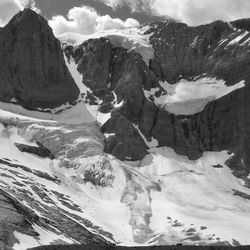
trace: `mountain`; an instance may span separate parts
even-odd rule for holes
[[[250,138],[249,88],[250,84],[249,57],[250,46],[249,19],[229,23],[218,21],[205,25],[194,27],[174,22],[158,22],[138,27],[104,31],[87,36],[67,32],[56,39],[46,20],[30,9],[25,9],[14,17],[0,32],[0,138],[0,249],[22,250],[38,246],[55,245],[44,249],[64,249],[69,244],[83,244],[87,247],[113,248],[117,246],[158,246],[182,244],[189,246],[234,246],[249,245],[250,201],[250,160],[249,156]]]
[[[78,98],[79,91],[72,78],[64,62],[63,55],[61,48],[60,42],[55,38],[51,29],[48,25],[46,20],[28,8],[17,14],[5,27],[0,30],[0,55],[1,59],[0,66],[0,101],[5,102],[14,102],[28,109],[38,109],[55,108],[67,102],[72,103]]]
[[[76,48],[71,54],[78,64],[78,71],[83,74],[84,82],[91,90],[96,98],[101,98],[103,102],[100,108],[106,113],[111,112],[111,118],[102,127],[104,133],[115,134],[107,139],[106,151],[122,160],[129,158],[140,161],[147,153],[147,143],[153,139],[157,140],[159,147],[165,146],[173,148],[178,154],[185,155],[194,160],[199,159],[204,151],[216,151],[227,150],[235,154],[228,164],[237,176],[247,177],[250,171],[249,166],[248,149],[250,145],[249,139],[248,94],[248,88],[249,74],[248,70],[249,60],[249,33],[245,30],[237,30],[231,24],[218,21],[208,25],[193,27],[178,23],[158,23],[150,25],[144,34],[151,34],[149,39],[155,54],[148,65],[138,53],[128,53],[124,48],[113,48],[107,40],[89,40]],[[171,85],[181,89],[184,83],[195,91],[195,84],[201,85],[198,91],[203,92],[213,84],[214,91],[207,89],[207,96],[202,93],[185,97],[185,93],[180,93],[186,100],[169,100],[167,93]],[[113,108],[111,104],[115,97],[111,98],[112,93],[116,94],[118,102],[123,101],[122,107]],[[140,132],[146,139],[146,143],[141,139]],[[67,52],[73,51],[66,47]],[[103,57],[105,61],[99,59]],[[86,75],[92,79],[87,79]]]

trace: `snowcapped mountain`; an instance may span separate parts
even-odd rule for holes
[[[230,23],[219,21],[206,25],[190,27],[183,23],[159,22],[135,28],[127,28],[96,33],[90,36],[82,36],[70,33],[55,38],[45,19],[28,8],[16,15],[0,32],[0,243],[0,249],[22,250],[38,246],[51,245],[86,244],[93,246],[142,246],[182,244],[187,245],[223,245],[227,246],[250,245],[250,157],[248,152],[250,148],[250,84],[249,58],[250,45],[249,20],[241,20]]]

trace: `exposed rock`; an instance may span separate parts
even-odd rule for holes
[[[37,156],[45,158],[48,157],[52,159],[54,158],[54,157],[49,150],[42,145],[41,144],[38,146],[32,146],[24,144],[15,143],[16,147],[22,152],[25,152],[37,155]]]
[[[83,76],[83,83],[88,87],[90,87],[94,94],[98,97],[102,96],[107,93],[109,80],[110,76],[109,74],[110,70],[110,62],[112,54],[112,49],[111,45],[106,38],[100,38],[99,40],[95,39],[92,39],[85,43],[76,50],[74,57],[78,65],[77,69]]]
[[[248,31],[250,31],[250,20],[249,18],[245,18],[243,19],[237,20],[230,22],[232,25],[238,29],[244,29]]]
[[[17,231],[21,233],[24,232],[28,235],[35,236],[37,235],[32,228],[32,223],[38,221],[38,218],[33,211],[25,207],[14,198],[10,195],[1,189],[0,190],[0,212],[1,210],[0,217],[0,249],[9,250],[17,241],[14,236],[14,231]]]
[[[54,108],[67,103],[72,103],[79,97],[79,91],[65,64],[60,42],[54,36],[52,30],[48,25],[46,20],[30,9],[26,9],[14,16],[11,20],[4,28],[0,30],[0,55],[1,59],[0,64],[0,101],[7,102],[14,102],[23,106],[28,109],[45,108]]]
[[[147,148],[137,131],[132,131],[132,126],[137,126],[148,141],[155,137],[160,146],[167,146],[173,148],[178,154],[185,155],[194,160],[199,158],[206,151],[215,151],[226,150],[235,154],[227,163],[238,177],[246,177],[250,172],[250,158],[247,153],[250,148],[250,115],[248,111],[250,107],[249,97],[250,89],[249,85],[250,77],[248,67],[250,60],[248,55],[249,47],[248,43],[243,43],[249,38],[249,34],[236,44],[234,40],[246,31],[238,30],[228,23],[221,21],[217,21],[210,24],[194,27],[190,27],[185,24],[172,22],[164,23],[159,22],[151,25],[145,34],[151,34],[150,40],[155,52],[155,57],[150,61],[149,68],[137,52],[129,52],[122,48],[111,48],[106,39],[92,40],[88,41],[74,49],[72,53],[78,55],[77,61],[84,61],[84,68],[78,67],[79,72],[87,75],[94,76],[96,69],[92,66],[92,61],[103,57],[104,52],[99,50],[97,46],[108,48],[105,53],[106,60],[101,59],[102,64],[97,67],[105,69],[92,79],[97,80],[103,90],[95,94],[102,100],[101,109],[104,113],[111,112],[111,118],[103,127],[103,132],[116,135],[107,137],[105,150],[121,159],[142,159],[147,152]],[[181,79],[192,80],[203,75],[225,80],[226,85],[232,85],[244,80],[245,87],[237,90],[217,100],[209,102],[202,111],[193,115],[174,115],[158,106],[149,98],[145,97],[144,90],[156,89],[155,95],[160,96],[164,91],[158,81],[166,81],[170,83],[175,83]],[[118,108],[113,106],[112,91],[116,94],[118,103],[123,102]],[[93,83],[88,85],[84,80],[84,83],[94,92],[96,87]],[[237,25],[247,26],[247,22],[240,21]],[[121,118],[124,125],[120,125]],[[139,146],[141,150],[135,150]]]
[[[105,151],[116,156],[118,159],[125,160],[137,160],[143,158],[147,151],[147,146],[141,138],[138,132],[134,127],[131,122],[128,121],[123,115],[119,114],[114,114],[111,119],[110,119],[103,125],[102,130],[105,133],[109,134],[113,134],[106,139]]]
[[[99,109],[100,112],[107,113],[116,108],[113,103],[116,97],[118,103],[124,102],[117,114],[112,114],[112,118],[108,123],[104,125],[102,131],[105,133],[111,133],[116,135],[109,138],[106,141],[105,151],[114,155],[121,160],[128,159],[135,160],[142,159],[147,152],[147,147],[137,131],[132,124],[139,122],[144,102],[147,102],[144,96],[143,88],[149,90],[157,87],[163,91],[159,84],[157,79],[147,66],[140,55],[134,51],[129,53],[124,48],[113,48],[107,39],[102,38],[88,40],[73,50],[71,46],[65,47],[65,54],[73,57],[78,65],[78,70],[83,76],[83,84],[90,88],[94,95],[102,100]]]

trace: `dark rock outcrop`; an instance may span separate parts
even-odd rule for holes
[[[38,156],[43,158],[47,158],[53,159],[55,158],[49,150],[42,145],[43,144],[38,143],[38,146],[32,146],[24,144],[16,143],[15,142],[15,146],[22,152],[30,153]]]
[[[238,29],[244,29],[248,31],[250,31],[250,18],[243,18],[245,19],[241,19],[230,22],[232,25]]]
[[[103,125],[102,129],[105,133],[112,134],[106,139],[105,152],[109,152],[117,157],[122,160],[135,160],[143,158],[147,152],[147,147],[144,141],[143,141],[135,127],[122,115],[118,113],[113,115],[111,119],[110,119]]]
[[[14,243],[18,243],[14,236],[14,231],[21,232],[19,233],[24,233],[31,236],[37,236],[37,234],[32,228],[32,223],[37,222],[39,218],[29,209],[25,207],[18,201],[10,195],[4,191],[0,189],[0,212],[1,210],[0,217],[0,249],[10,250]]]
[[[52,30],[48,25],[46,20],[30,9],[26,9],[17,14],[5,27],[0,30],[0,101],[7,102],[14,102],[28,109],[47,108],[54,108],[67,103],[72,103],[79,97],[79,90],[76,85],[65,64],[60,42],[54,36]]]

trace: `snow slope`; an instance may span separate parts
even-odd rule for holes
[[[1,140],[0,149],[0,157],[4,162],[0,164],[0,188],[15,197],[25,206],[32,209],[39,217],[45,217],[50,220],[57,221],[56,230],[48,225],[48,228],[42,228],[38,225],[33,225],[34,230],[42,236],[31,239],[33,237],[15,231],[15,235],[21,244],[16,244],[14,249],[23,249],[28,240],[30,247],[52,243],[52,239],[66,243],[81,242],[81,238],[76,239],[76,235],[70,233],[70,227],[60,223],[61,219],[70,225],[73,219],[77,225],[90,232],[99,235],[111,242],[125,242],[132,245],[129,223],[129,211],[124,204],[120,203],[120,199],[126,181],[122,170],[116,161],[101,153],[103,149],[102,138],[97,128],[85,124],[77,125],[35,121],[28,121],[28,116],[25,120],[19,120],[13,127],[13,119],[7,127],[1,126],[0,133]],[[44,145],[49,146],[55,157],[54,161],[48,158],[44,159],[32,154],[19,151],[14,143],[21,143],[32,146],[36,145],[37,140]],[[93,184],[90,179],[86,181],[84,177],[86,170],[93,172],[98,180],[98,175],[104,175],[100,180],[99,184]],[[44,237],[44,233],[40,234],[41,230],[52,237]],[[7,125],[8,117],[4,121]],[[113,181],[112,176],[116,177]]]
[[[82,232],[90,232],[109,241],[124,245],[179,244],[209,244],[213,243],[228,244],[249,244],[250,200],[240,194],[250,195],[250,191],[233,175],[224,162],[231,156],[224,152],[207,152],[200,160],[193,161],[178,155],[168,148],[151,148],[150,154],[141,162],[134,163],[128,162],[121,162],[113,157],[103,153],[103,138],[97,128],[90,124],[70,124],[29,119],[28,117],[22,117],[17,120],[9,119],[10,113],[1,112],[1,123],[4,116],[5,126],[1,126],[0,133],[1,140],[0,149],[0,172],[1,176],[0,188],[18,199],[25,206],[32,209],[39,217],[58,222],[53,227],[34,223],[33,228],[40,236],[34,237],[16,231],[14,235],[19,241],[13,249],[24,249],[29,243],[29,247],[47,244],[78,242],[84,241],[84,236],[78,237],[73,232],[72,226]],[[42,158],[30,153],[25,153],[18,150],[14,143],[21,143],[32,146],[36,146],[37,141],[48,147],[55,157],[54,159]]]
[[[180,156],[174,153],[174,151],[168,148],[162,148],[158,149],[152,149],[151,155],[146,156],[141,165],[140,172],[153,181],[157,182],[161,188],[161,192],[151,191],[151,198],[152,216],[150,222],[151,229],[163,236],[166,241],[170,243],[178,243],[181,237],[186,238],[187,243],[215,241],[232,243],[234,239],[241,244],[250,244],[249,236],[250,232],[249,224],[250,220],[250,200],[236,195],[236,190],[245,194],[250,195],[250,190],[242,185],[242,181],[236,178],[225,164],[225,162],[230,156],[225,151],[219,152],[210,152],[204,153],[204,156],[198,160],[194,161],[189,160],[185,157]],[[192,232],[189,236],[186,232]]]

